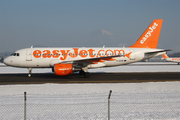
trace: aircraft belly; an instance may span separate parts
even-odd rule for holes
[[[118,59],[115,61],[107,61],[105,62],[106,66],[107,67],[118,66],[122,65],[130,63],[129,62],[129,60],[123,59],[124,60]]]
[[[97,64],[91,64],[86,67],[90,68],[100,68],[106,66],[104,63],[99,63]]]

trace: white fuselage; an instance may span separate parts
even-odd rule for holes
[[[176,62],[180,63],[180,58],[163,58],[163,60],[171,62]]]
[[[25,48],[27,49],[23,49],[16,51],[14,55],[7,57],[4,61],[5,64],[10,66],[26,68],[48,68],[53,67],[53,65],[58,63],[62,63],[64,62],[74,64],[72,63],[77,62],[81,63],[81,59],[82,60],[82,64],[86,64],[88,68],[108,67],[112,66],[116,66],[123,65],[136,62],[154,57],[164,54],[166,52],[160,52],[156,53],[156,51],[160,51],[162,49],[157,49],[137,48]],[[91,62],[90,60],[95,58],[108,57],[112,55],[112,59],[109,59],[101,61],[96,62],[96,61]],[[149,52],[155,52],[152,54],[145,54]],[[121,57],[113,57],[116,55],[121,55]]]

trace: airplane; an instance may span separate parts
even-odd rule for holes
[[[171,50],[160,49],[156,49],[157,47],[158,42],[162,24],[163,23],[163,19],[155,19],[144,32],[136,42],[134,45],[127,47],[107,47],[92,48],[94,47],[86,48],[85,47],[79,48],[51,48],[47,47],[37,48],[32,48],[34,47],[18,50],[10,56],[5,59],[4,63],[9,66],[24,68],[28,68],[29,72],[28,76],[31,77],[32,69],[33,68],[52,68],[52,70],[55,74],[56,75],[63,76],[72,74],[74,72],[79,72],[79,74],[84,75],[85,79],[90,77],[90,72],[89,74],[88,69],[107,67],[117,66],[124,65],[144,60],[148,59],[165,54],[166,52]]]
[[[163,54],[162,56],[162,60],[172,62],[177,62],[178,64],[179,66],[180,64],[180,58],[168,58],[170,57],[166,54]]]

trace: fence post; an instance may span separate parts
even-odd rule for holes
[[[113,90],[110,90],[108,98],[108,120],[110,120],[110,99],[112,91]]]
[[[26,99],[27,101],[26,96],[26,92],[24,92],[24,120],[26,120]]]

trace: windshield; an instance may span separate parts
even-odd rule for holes
[[[20,56],[20,54],[18,53],[12,53],[11,56]]]

